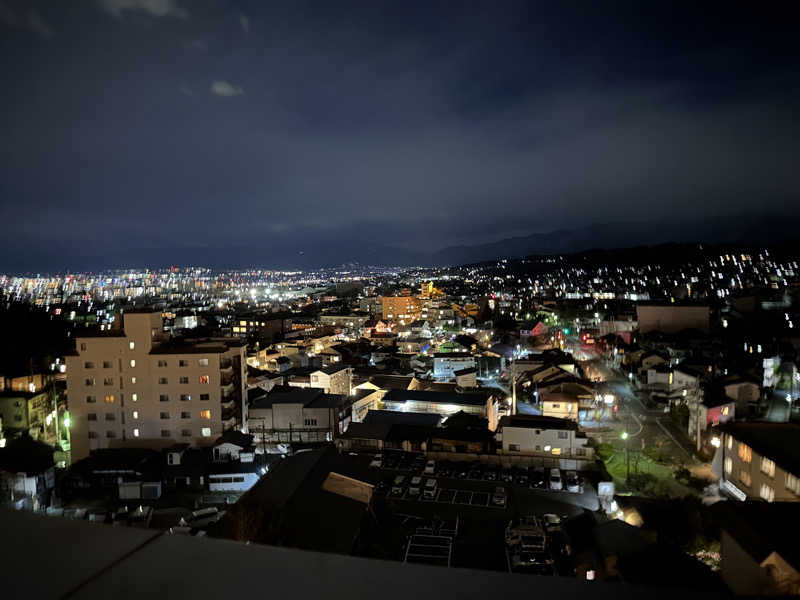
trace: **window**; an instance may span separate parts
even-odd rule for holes
[[[171,437],[171,433],[170,430],[161,430],[161,437],[167,438]]]
[[[316,426],[317,424],[317,419],[307,418],[305,419],[304,420],[304,425],[307,426]]]
[[[192,434],[191,430],[187,429],[183,429],[180,434],[184,437],[191,437]]]
[[[549,445],[545,445],[543,449],[546,452],[550,452],[551,448],[551,446]]]
[[[22,420],[22,416],[19,414],[15,414],[14,416],[14,420],[17,422],[21,422]]]
[[[157,362],[157,366],[160,368],[164,368],[167,367],[167,361],[165,360],[158,360]]]
[[[727,435],[726,436],[726,445],[728,450],[732,450],[733,446],[733,437],[729,434]]]
[[[202,359],[198,359],[198,362],[199,366],[208,366],[209,362],[208,358],[200,358]]]
[[[160,379],[159,377],[158,383],[161,385],[167,385],[168,383],[168,379],[165,377],[161,377]]]
[[[115,400],[115,398],[113,394],[108,394],[110,395],[105,395],[104,401],[109,404],[113,404]]]
[[[103,361],[103,367],[104,369],[108,369],[112,368],[112,363],[109,361]]]
[[[136,361],[135,359],[131,359],[129,364],[131,368],[135,368],[136,366]]]
[[[137,419],[139,418],[139,414],[138,411],[133,411],[132,414],[133,419]]]
[[[761,472],[769,476],[770,477],[774,477],[775,473],[775,463],[771,460],[765,457],[762,457],[761,462]]]
[[[732,471],[733,467],[733,463],[732,458],[726,456],[724,464],[725,474],[730,475]]]
[[[750,447],[740,441],[738,444],[738,455],[740,459],[744,462],[749,463],[752,461],[752,451]]]
[[[568,439],[568,432],[564,431],[558,431],[558,439]]]
[[[94,386],[95,384],[95,379],[93,378],[86,378],[85,381],[85,385],[88,386]]]
[[[90,361],[86,361],[84,364],[84,368],[87,369],[91,369],[95,368],[95,363]]]
[[[105,416],[105,420],[108,421],[115,421],[115,414],[113,413],[106,413]]]
[[[517,452],[520,451],[520,445],[518,444],[509,444],[509,451]]]
[[[107,431],[106,433],[106,437],[109,438],[115,438],[116,436],[116,435],[114,431]]]
[[[773,502],[775,494],[774,488],[767,484],[763,483],[760,489],[760,497],[768,502]]]
[[[135,377],[131,377],[131,384],[134,385],[137,383],[137,378]]]
[[[114,385],[114,381],[113,377],[106,377],[108,378],[104,378],[104,386],[112,386]]]
[[[180,377],[179,379],[179,383],[182,384],[188,384],[189,382],[189,377]]]
[[[560,404],[552,404],[552,408],[555,409],[556,409],[560,408]]]
[[[554,447],[552,450],[552,454],[555,455],[561,455],[562,449],[559,447]]]
[[[189,412],[184,411],[182,412],[181,413],[181,419],[190,419],[191,417],[191,413]]]
[[[208,419],[210,420],[211,418],[211,411],[207,409],[206,410],[202,410],[200,413],[201,418]]]
[[[800,478],[797,477],[787,472],[785,487],[790,491],[797,495],[800,495]]]
[[[132,393],[131,396],[131,400],[134,402],[138,401],[138,394],[136,393]]]
[[[180,400],[183,402],[191,401],[191,395],[185,394],[181,394],[180,396]]]
[[[129,348],[130,350],[134,350],[135,348],[135,343],[134,341],[130,341],[129,344]]]
[[[159,397],[160,402],[167,402],[169,399],[168,395],[164,394],[160,394]]]
[[[204,437],[210,437],[211,435],[211,429],[209,428],[202,428],[201,431],[201,435]]]
[[[86,395],[86,402],[89,403],[96,403],[96,397],[92,395],[88,395],[87,397]]]
[[[207,375],[201,375],[199,378],[199,383],[202,384],[208,384],[209,382],[209,376]]]
[[[138,428],[134,428],[133,431],[133,436],[135,437],[139,437],[140,435],[140,431]]]
[[[87,344],[85,343],[81,343],[80,346],[80,350],[82,351],[86,351],[87,349]]]
[[[189,361],[184,359],[180,359],[182,360],[179,360],[179,367],[188,367],[189,365]]]
[[[209,394],[200,394],[200,400],[203,401],[208,401],[209,399]]]
[[[744,469],[740,471],[739,480],[742,484],[748,487],[751,485],[751,478],[749,470],[744,470]]]
[[[97,439],[98,437],[98,436],[97,432],[91,431],[89,431],[88,434],[88,438],[91,439]]]
[[[160,412],[160,418],[163,419],[169,419],[169,413],[167,412]]]
[[[97,421],[97,414],[95,413],[88,413],[87,416],[87,420],[90,421]]]
[[[729,413],[729,407],[727,406],[723,406],[721,411],[723,416],[727,416]]]

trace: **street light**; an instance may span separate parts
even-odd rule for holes
[[[625,441],[626,465],[626,484],[629,479],[630,470],[629,449],[628,438],[629,440],[629,436],[628,431],[624,430],[621,434],[621,439]]]

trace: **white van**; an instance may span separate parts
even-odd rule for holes
[[[561,491],[563,488],[563,484],[561,476],[560,469],[556,468],[551,468],[549,475],[549,486],[552,491]]]

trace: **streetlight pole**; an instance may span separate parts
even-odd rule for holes
[[[630,473],[629,447],[629,433],[625,430],[621,433],[621,437],[625,442],[626,464],[626,484],[628,480]]]

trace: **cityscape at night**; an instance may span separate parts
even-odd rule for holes
[[[0,598],[203,598],[229,595],[355,598],[529,595],[545,598],[719,598],[800,595],[800,341],[800,130],[800,32],[783,4],[768,9],[744,3],[566,3],[262,2],[246,0],[0,0],[0,541]]]

